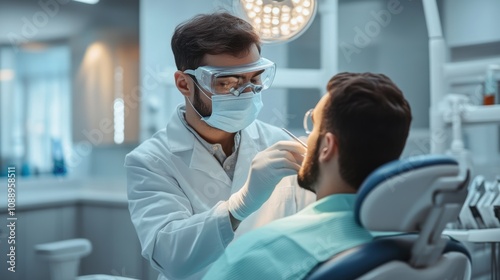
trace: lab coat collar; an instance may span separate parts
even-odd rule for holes
[[[182,116],[181,108],[185,107],[183,105],[179,105],[168,123],[166,129],[167,141],[168,149],[173,153],[185,151],[193,149],[194,143],[196,142],[195,136],[187,129],[185,127],[181,119]]]
[[[184,126],[180,118],[183,117],[182,112],[185,111],[185,105],[180,104],[176,109],[176,111],[171,118],[171,121],[167,125],[166,129],[167,133],[167,144],[170,151],[175,152],[179,152],[188,150],[193,149],[194,143],[198,143],[194,135],[188,130]],[[248,127],[241,131],[242,143],[244,138],[249,137],[257,142],[260,137],[255,122]],[[246,137],[242,136],[246,133]]]
[[[232,192],[237,191],[242,186],[246,179],[248,174],[248,169],[253,158],[260,148],[258,144],[260,136],[255,122],[248,127],[241,131],[241,139],[235,171],[232,183],[220,164],[215,158],[208,153],[206,149],[184,125],[180,118],[183,117],[182,111],[185,111],[185,105],[179,105],[166,128],[167,140],[168,149],[173,153],[177,153],[185,151],[192,150],[192,154],[188,163],[190,168],[204,171],[212,177],[223,182],[232,187]]]

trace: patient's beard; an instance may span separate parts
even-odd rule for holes
[[[306,157],[305,161],[300,169],[298,174],[297,179],[299,186],[305,189],[316,193],[316,187],[319,175],[319,149],[318,149],[320,142],[320,138],[319,136],[316,144],[311,152],[312,157]]]

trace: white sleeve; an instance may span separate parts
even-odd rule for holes
[[[160,171],[155,162],[147,157],[132,153],[125,158],[125,166],[127,170],[127,180],[129,207],[130,214],[141,244],[143,256],[150,261],[151,265],[170,279],[186,278],[204,270],[220,256],[224,253],[225,248],[234,237],[227,208],[226,202],[220,202],[208,211],[193,215],[192,207],[190,202],[178,184],[174,177],[165,175],[169,173]]]

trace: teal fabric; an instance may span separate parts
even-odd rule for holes
[[[332,256],[343,251],[370,241],[373,237],[371,233],[357,224],[353,216],[354,204],[357,194],[334,194],[315,202],[296,214],[276,221],[246,234],[229,245],[222,256],[214,263],[203,279],[236,279],[240,280],[249,279],[302,279],[320,262],[327,260]]]

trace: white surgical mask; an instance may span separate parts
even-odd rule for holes
[[[263,105],[260,92],[258,93],[251,92],[243,93],[238,96],[234,96],[233,94],[219,95],[214,95],[210,98],[196,85],[203,94],[212,101],[212,112],[210,116],[204,117],[200,115],[189,99],[187,99],[195,111],[201,118],[205,122],[212,127],[231,133],[239,131],[250,125],[257,117]]]

